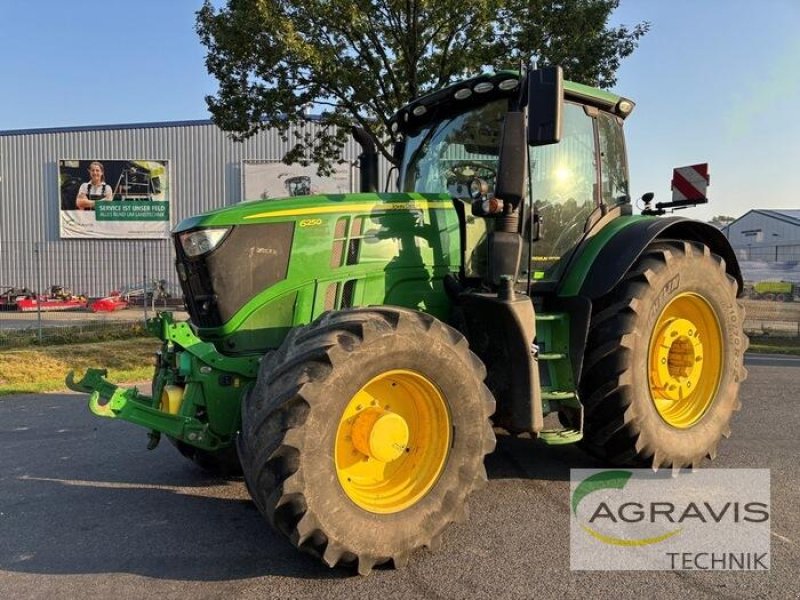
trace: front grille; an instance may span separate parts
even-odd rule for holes
[[[348,308],[353,306],[354,294],[356,280],[349,280],[344,283],[342,293],[341,308]]]
[[[178,233],[174,237],[177,259],[176,264],[191,320],[199,327],[217,327],[226,322],[252,297],[286,277],[294,230],[294,222],[242,225],[233,228],[219,245],[212,251],[199,257],[189,258],[183,252]]]
[[[361,240],[359,239],[351,239],[348,245],[347,265],[354,265],[358,263],[359,252]]]

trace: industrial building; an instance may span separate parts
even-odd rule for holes
[[[753,209],[721,229],[729,240],[739,260],[745,281],[750,283],[767,282],[790,282],[800,285],[800,209]]]
[[[771,209],[752,209],[722,229],[736,252],[740,260],[749,261],[778,262],[800,262],[800,210],[796,209],[787,210]]]
[[[267,130],[239,143],[209,121],[155,123],[10,131],[0,131],[0,286],[12,286],[44,291],[57,284],[94,298],[139,282],[164,279],[177,289],[169,230],[184,218],[245,200],[319,192],[342,193],[356,190],[358,179],[355,163],[361,150],[352,139],[344,148],[342,164],[330,178],[317,178],[314,167],[288,166],[280,162],[292,143],[295,131],[289,130],[289,141],[283,141],[276,131]],[[75,199],[92,189],[105,196],[93,209],[80,210]],[[88,171],[95,162],[103,164],[105,180],[102,186],[94,188]],[[319,127],[312,116],[303,128]]]

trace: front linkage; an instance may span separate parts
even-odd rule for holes
[[[92,412],[101,417],[122,419],[151,429],[148,448],[155,448],[162,433],[174,439],[207,451],[215,451],[231,445],[240,422],[240,404],[242,395],[256,378],[260,356],[231,357],[220,354],[211,343],[200,341],[186,322],[175,323],[170,312],[164,312],[147,321],[147,330],[162,340],[162,349],[157,354],[157,361],[151,396],[140,393],[137,388],[122,388],[106,380],[106,369],[89,369],[80,381],[75,381],[74,370],[66,376],[66,385],[74,391],[90,394],[89,407]]]

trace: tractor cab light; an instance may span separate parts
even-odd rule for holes
[[[632,101],[626,99],[622,99],[617,103],[616,110],[623,118],[628,116],[632,111],[635,105]]]
[[[502,81],[497,85],[500,90],[506,91],[515,89],[519,84],[518,79],[514,78],[508,79]]]

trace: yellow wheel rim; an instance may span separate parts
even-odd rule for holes
[[[347,496],[358,506],[370,512],[385,514],[399,512],[415,504],[433,487],[445,466],[451,443],[451,419],[446,402],[439,388],[421,374],[407,370],[391,370],[373,378],[353,396],[340,418],[335,441],[335,463],[338,480]]]
[[[715,312],[703,297],[692,293],[684,293],[675,297],[664,309],[658,319],[650,339],[648,359],[650,394],[656,408],[662,419],[671,426],[681,429],[689,428],[699,421],[713,402],[718,389],[723,361],[722,331]]]

